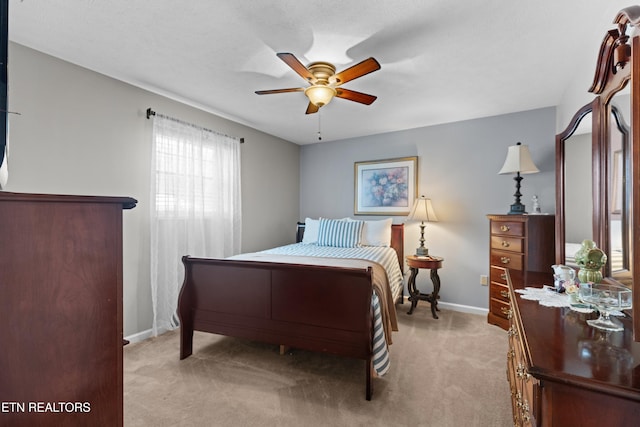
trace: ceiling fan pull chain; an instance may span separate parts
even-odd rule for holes
[[[317,131],[318,136],[318,140],[320,141],[322,140],[321,133],[321,113],[322,112],[318,111],[318,133]]]

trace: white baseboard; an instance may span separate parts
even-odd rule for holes
[[[143,331],[127,336],[123,337],[131,343],[134,343],[142,341],[147,339],[151,337],[152,335],[152,329],[148,329],[148,330]]]
[[[130,341],[128,342],[133,343],[140,342],[152,337],[152,329],[148,329],[128,336],[125,336],[124,339]],[[158,335],[162,335],[163,333],[168,332],[168,329],[161,329],[159,330],[158,331]]]
[[[438,301],[438,307],[448,309],[455,311],[463,312],[473,314],[484,315],[488,315],[489,309],[472,306],[458,304],[443,302]]]
[[[458,304],[445,302],[441,301],[438,301],[438,307],[446,309],[455,311],[481,315],[488,315],[489,309],[472,306]],[[404,302],[410,304],[408,300],[408,296],[404,296]],[[425,304],[429,303],[423,302]]]

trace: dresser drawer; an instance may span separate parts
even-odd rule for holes
[[[490,268],[490,282],[499,284],[507,286],[506,276],[505,269],[502,267],[491,265]],[[509,270],[511,278],[512,283],[515,288],[523,288],[523,276],[522,271],[513,269]]]
[[[505,269],[501,267],[492,265],[490,267],[490,281],[493,282],[501,284],[505,286],[507,286],[507,281]]]
[[[523,331],[517,311],[517,307],[514,307],[508,334],[509,338],[508,369],[514,371],[507,374],[510,381],[515,380],[510,384],[515,384],[515,392],[512,396],[512,405],[514,408],[514,423],[518,425],[528,426],[529,425],[535,426],[540,418],[540,402],[539,381],[529,373],[529,366],[525,352]]]
[[[495,315],[505,319],[509,319],[509,315],[511,311],[511,307],[510,303],[500,300],[491,298],[490,301],[490,311]]]
[[[491,234],[504,235],[515,236],[520,237],[524,236],[524,225],[522,222],[510,221],[491,221]]]
[[[511,270],[523,270],[523,254],[512,253],[504,251],[491,250],[490,261],[491,265],[499,266],[507,268]]]
[[[517,237],[495,236],[491,235],[491,248],[494,249],[509,251],[524,253],[523,246],[523,239]]]
[[[540,410],[539,395],[540,397],[539,386],[539,381],[529,374],[527,370],[524,371],[523,378],[522,398],[521,415],[521,419],[524,421],[525,425],[530,425],[534,426],[538,425],[537,421],[540,420],[539,414]]]
[[[501,300],[505,302],[509,302],[508,286],[503,285],[493,282],[490,285],[490,298],[495,299]]]

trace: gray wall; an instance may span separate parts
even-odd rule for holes
[[[321,216],[339,218],[353,215],[354,195],[354,162],[410,156],[419,156],[418,193],[431,198],[440,222],[428,225],[426,229],[426,245],[432,254],[445,257],[444,266],[440,273],[442,281],[441,298],[443,302],[487,309],[488,305],[488,287],[480,285],[480,275],[488,274],[489,225],[485,215],[507,213],[514,200],[515,184],[512,175],[497,175],[506,157],[507,147],[519,141],[529,145],[533,159],[541,172],[524,176],[522,183],[522,201],[531,212],[531,197],[538,194],[543,212],[555,213],[555,107],[518,113],[334,142],[319,143],[302,147],[300,161],[300,218]],[[414,223],[407,223],[405,231],[405,253],[414,253],[419,240],[419,226]],[[426,272],[418,275],[418,286],[430,293],[431,285]],[[394,222],[405,222],[405,217],[395,217]]]
[[[253,251],[294,241],[299,202],[299,146],[161,96],[157,95],[16,44],[9,43],[9,109],[22,115],[10,115],[9,181],[6,191],[20,192],[126,196],[135,197],[139,202],[136,208],[124,213],[124,334],[129,335],[150,329],[152,315],[149,278],[149,203],[150,157],[152,122],[145,117],[146,108],[228,134],[246,138],[242,150],[243,251]]]

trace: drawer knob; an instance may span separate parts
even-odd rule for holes
[[[505,273],[502,273],[500,276],[501,279],[505,281],[507,280],[507,277]]]
[[[525,424],[529,423],[530,419],[530,408],[528,402],[525,400],[522,404],[522,420]]]
[[[509,294],[508,291],[504,290],[502,290],[501,289],[500,294],[503,298],[509,298]]]
[[[510,227],[507,225],[501,225],[500,227],[501,231],[506,232],[510,230]]]
[[[523,379],[526,383],[529,381],[531,376],[528,372],[525,366],[524,366],[520,363],[518,363],[518,366],[516,370],[516,375],[519,379]]]
[[[510,246],[510,243],[507,241],[502,241],[501,243],[502,247],[505,247],[506,248]]]
[[[504,264],[508,264],[510,262],[510,258],[505,256],[502,256],[500,259],[500,261]]]

